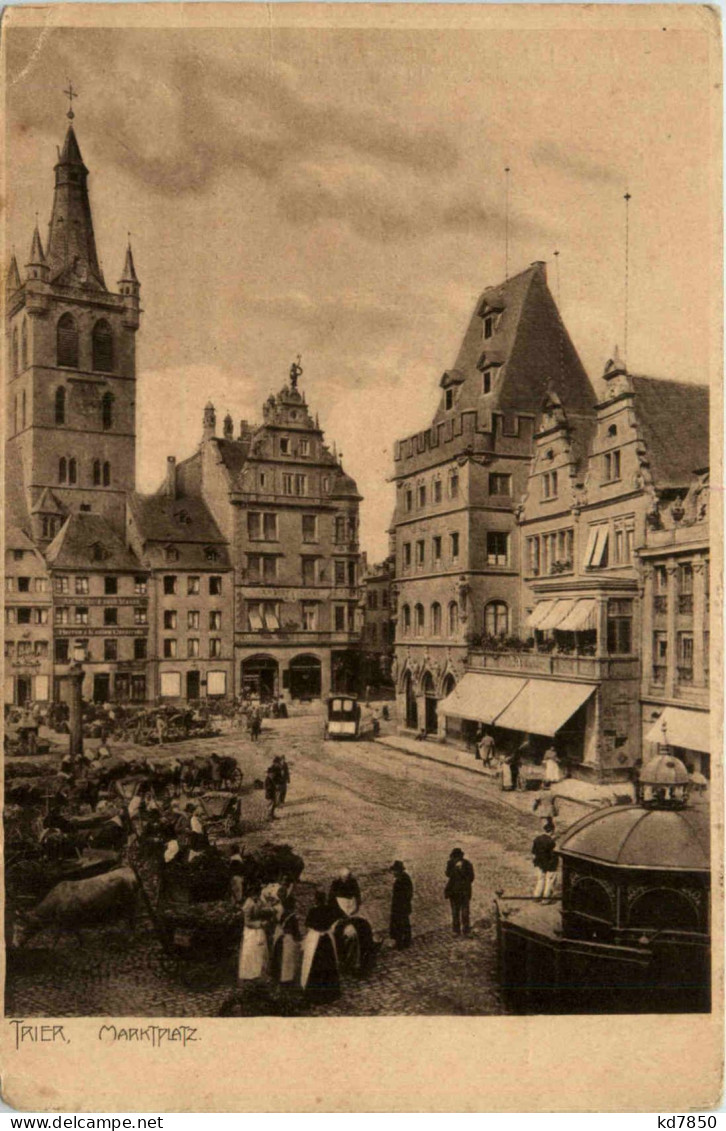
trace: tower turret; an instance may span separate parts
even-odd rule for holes
[[[32,242],[30,257],[26,265],[27,280],[38,280],[44,282],[48,282],[49,272],[49,267],[43,250],[42,243],[37,223],[36,221]]]
[[[130,240],[127,247],[123,272],[118,284],[119,293],[124,297],[124,325],[133,329],[137,329],[139,324],[139,304],[140,284],[136,273]]]
[[[225,440],[233,440],[234,436],[234,427],[233,420],[230,414],[227,412],[223,422],[223,435]]]
[[[6,295],[10,296],[20,289],[22,284],[15,254],[13,253],[8,270],[6,278]]]

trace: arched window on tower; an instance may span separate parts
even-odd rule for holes
[[[442,627],[441,606],[438,602],[434,602],[431,606],[430,615],[430,623],[431,635],[436,636],[440,636]]]
[[[501,601],[492,601],[487,604],[485,610],[485,618],[484,628],[487,635],[494,637],[502,637],[507,635],[509,631],[509,610],[507,604]]]
[[[93,463],[92,477],[94,486],[101,486],[101,464],[100,460],[95,460]]]
[[[102,427],[105,431],[111,429],[113,425],[113,397],[111,393],[105,393],[102,399],[101,408]]]
[[[55,424],[64,424],[66,412],[66,390],[64,386],[57,387],[55,398]]]
[[[58,480],[59,484],[65,484],[67,481],[67,461],[65,457],[61,457],[59,461]]]
[[[69,484],[75,484],[77,481],[77,466],[75,458],[71,457],[68,462],[68,478]]]
[[[94,370],[104,372],[111,372],[113,368],[113,336],[111,328],[108,322],[102,319],[95,324],[92,333],[92,366]]]
[[[448,630],[449,636],[454,636],[458,634],[459,624],[459,616],[458,603],[455,601],[451,601],[448,607]]]
[[[18,332],[17,326],[13,328],[12,343],[12,371],[13,375],[17,375],[19,371],[18,342]]]
[[[402,635],[407,635],[410,633],[411,625],[411,611],[409,605],[405,604],[402,608],[401,613]]]
[[[24,388],[21,395],[21,427],[24,429],[26,426],[26,391]]]
[[[72,315],[66,313],[60,319],[57,326],[57,365],[65,367],[78,368],[79,356],[78,332]]]
[[[110,464],[107,460],[103,465],[103,486],[110,486],[111,478]]]
[[[416,604],[414,611],[414,630],[416,636],[424,636],[425,620],[425,614],[423,604]]]
[[[29,359],[28,352],[28,336],[27,319],[24,319],[22,326],[21,339],[21,363],[23,369],[27,368]]]
[[[13,421],[14,423],[13,432],[15,435],[18,431],[18,398],[15,394],[14,401],[14,411]]]

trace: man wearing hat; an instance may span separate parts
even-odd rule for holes
[[[390,937],[394,941],[396,950],[404,949],[411,945],[411,929],[410,916],[412,907],[413,891],[413,883],[402,861],[396,859],[390,869],[394,874],[391,903],[389,933]]]
[[[451,853],[446,868],[447,883],[445,888],[444,895],[450,902],[451,906],[453,934],[457,936],[463,933],[466,937],[470,932],[470,903],[474,878],[474,870],[472,864],[466,859],[462,848],[454,848]]]

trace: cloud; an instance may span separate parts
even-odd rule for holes
[[[535,165],[542,164],[580,179],[604,183],[622,183],[623,173],[616,167],[592,160],[573,150],[563,148],[552,142],[545,142],[536,146],[532,152],[532,158]]]

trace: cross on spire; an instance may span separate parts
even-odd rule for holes
[[[71,120],[73,120],[75,116],[72,105],[73,99],[78,97],[78,92],[73,88],[72,81],[68,79],[69,87],[62,92],[69,98],[69,109],[66,116]]]

